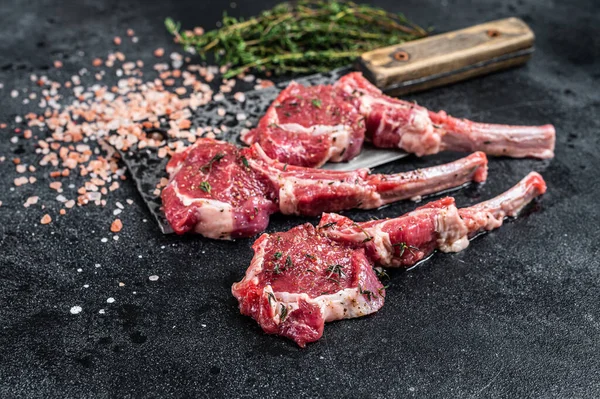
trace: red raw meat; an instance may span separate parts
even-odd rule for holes
[[[484,153],[476,153],[448,164],[409,172],[387,175],[369,174],[368,168],[345,172],[290,166],[268,158],[257,143],[249,148],[241,149],[229,143],[208,139],[200,139],[184,152],[173,156],[166,168],[171,178],[162,193],[163,208],[168,221],[176,233],[181,234],[192,231],[210,238],[222,239],[251,236],[263,231],[268,224],[269,216],[278,211],[285,214],[317,216],[324,212],[333,212],[354,208],[370,209],[403,199],[416,198],[460,186],[471,181],[484,182],[487,176],[487,159]]]
[[[239,300],[242,313],[253,317],[259,321],[265,332],[286,336],[294,340],[301,346],[319,339],[322,335],[325,322],[346,318],[358,317],[375,312],[384,304],[385,289],[375,274],[370,261],[362,248],[356,248],[337,244],[323,235],[312,225],[307,223],[283,233],[263,234],[253,245],[255,255],[244,279],[239,283],[234,284],[232,290],[235,297]]]
[[[457,151],[480,151],[496,156],[550,158],[554,157],[555,131],[553,125],[535,126],[514,126],[479,123],[451,117],[443,111],[435,113],[415,104],[394,98],[385,95],[357,71],[344,76],[332,86],[304,87],[296,83],[291,83],[271,106],[256,128],[241,138],[248,144],[259,142],[269,157],[294,165],[318,167],[328,161],[337,162],[350,160],[359,153],[364,139],[381,148],[397,148],[421,156],[448,150]]]
[[[269,108],[257,127],[242,136],[242,140],[247,144],[259,143],[270,157],[292,165],[311,167],[319,167],[328,161],[335,162],[346,161],[355,157],[360,152],[365,134],[364,119],[344,94],[330,86],[318,86],[308,87],[292,82],[279,95]]]
[[[366,118],[367,137],[376,147],[391,148],[400,148],[408,152],[421,156],[448,150],[455,151],[482,151],[489,155],[516,157],[550,158],[554,157],[555,131],[553,125],[535,126],[518,126],[478,123],[463,119],[452,118],[443,111],[436,113],[415,104],[386,96],[358,72],[343,76],[334,86],[354,98],[355,105]]]
[[[376,312],[383,306],[386,292],[373,271],[375,265],[387,267],[407,267],[413,265],[438,250],[445,252],[457,252],[467,247],[470,239],[479,233],[500,227],[505,217],[514,216],[526,205],[546,191],[545,182],[539,174],[532,172],[514,187],[498,197],[471,207],[458,209],[453,198],[445,198],[432,202],[398,218],[357,223],[341,215],[325,214],[316,228],[310,224],[300,225],[284,233],[264,234],[253,244],[255,254],[243,280],[232,285],[232,292],[238,301],[241,313],[253,317],[266,333],[282,335],[293,340],[302,347],[319,339],[322,335],[325,322],[362,316]]]

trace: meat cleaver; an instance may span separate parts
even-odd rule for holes
[[[299,83],[307,85],[331,84],[348,72],[357,69],[388,95],[396,96],[425,90],[523,64],[530,58],[534,50],[534,34],[525,22],[517,18],[507,18],[375,50],[364,53],[357,61],[356,65],[295,79]],[[270,88],[245,92],[245,102],[237,102],[231,95],[200,108],[193,113],[192,125],[196,127],[225,125],[229,129],[217,138],[242,145],[239,138],[241,130],[255,125],[282,88],[286,87],[289,82],[281,82]],[[143,198],[156,218],[164,233],[172,232],[162,212],[160,198],[153,193],[159,180],[166,176],[165,167],[167,160],[159,158],[154,150],[148,149],[139,152],[135,147],[126,152],[121,152],[122,158],[129,169]],[[372,168],[404,157],[408,155],[400,150],[378,149],[366,145],[357,157],[346,163],[328,163],[323,168],[341,170],[351,170],[359,168]],[[225,109],[226,114],[220,117],[218,109]]]

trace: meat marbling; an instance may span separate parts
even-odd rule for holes
[[[316,216],[324,212],[333,212],[354,208],[371,209],[399,200],[418,197],[457,187],[472,181],[483,182],[487,176],[487,159],[484,153],[477,153],[450,163],[414,171],[388,175],[372,174],[366,169],[345,172],[290,166],[267,157],[259,145],[241,149],[232,144],[211,139],[199,139],[194,145],[183,152],[173,156],[166,167],[171,179],[162,192],[163,207],[167,219],[176,233],[181,234],[192,231],[210,238],[224,239],[251,236],[263,231],[268,224],[269,216],[278,211],[285,214]]]
[[[434,112],[410,102],[386,96],[357,71],[344,76],[332,86],[305,87],[293,82],[278,98],[256,128],[242,138],[248,144],[258,141],[270,157],[292,164],[307,166],[318,166],[328,161],[336,162],[348,160],[358,154],[364,138],[378,148],[397,148],[421,156],[448,150],[459,151],[480,151],[496,156],[550,158],[554,157],[555,131],[553,125],[535,126],[514,126],[473,122],[448,116],[444,111]],[[304,130],[284,127],[292,125],[286,120],[278,119],[282,114],[291,115],[291,119],[302,122],[303,129],[314,129],[311,143],[306,140]],[[344,135],[352,138],[343,157],[338,155],[347,141],[342,140],[335,144],[346,123],[348,133]],[[323,94],[322,98],[327,99],[328,106],[315,107],[312,100],[317,97],[316,93]],[[330,112],[331,103],[336,105],[335,113]],[[303,96],[310,100],[301,101],[296,98]],[[357,116],[365,119],[357,122]],[[294,92],[297,97],[289,95]]]
[[[269,108],[257,127],[242,136],[242,140],[247,144],[258,143],[270,157],[292,165],[311,167],[319,167],[328,161],[335,162],[347,161],[360,153],[365,134],[364,119],[343,92],[331,86],[320,85],[307,88],[293,81],[279,95]]]
[[[324,214],[317,228],[310,224],[300,225],[286,232],[262,235],[253,245],[255,254],[243,280],[232,285],[232,292],[238,301],[241,313],[253,317],[267,333],[288,337],[302,347],[322,337],[325,322],[368,315],[380,309],[384,303],[386,291],[374,272],[373,266],[396,267],[408,267],[422,260],[437,250],[444,252],[457,252],[467,247],[470,239],[479,233],[500,227],[505,217],[514,217],[523,207],[546,191],[545,182],[539,174],[532,172],[514,187],[494,199],[466,208],[458,209],[453,198],[444,198],[430,203],[397,218],[357,223],[341,215]]]

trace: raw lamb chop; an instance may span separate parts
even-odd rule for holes
[[[518,158],[523,157],[550,158],[554,157],[555,131],[553,125],[535,126],[514,126],[479,123],[453,118],[442,111],[435,113],[415,104],[386,96],[357,71],[343,77],[332,86],[304,87],[296,83],[291,83],[271,106],[256,128],[241,138],[247,144],[260,143],[268,156],[292,164],[316,167],[328,162],[348,161],[358,154],[364,138],[375,146],[383,148],[397,148],[421,156],[448,150],[457,151],[482,151],[488,154]]]
[[[364,119],[344,93],[329,86],[318,85],[309,88],[293,82],[283,90],[269,108],[257,127],[242,136],[242,140],[248,144],[258,142],[266,153],[272,158],[293,165],[311,167],[319,167],[328,161],[335,162],[347,161],[360,153],[365,134]]]
[[[418,197],[457,187],[472,181],[483,182],[487,176],[487,159],[484,153],[476,153],[448,164],[409,172],[388,175],[372,174],[366,169],[344,172],[290,166],[268,158],[257,143],[249,148],[241,149],[229,143],[208,139],[200,139],[183,153],[174,155],[166,167],[171,178],[162,193],[164,212],[174,231],[179,234],[192,231],[210,238],[224,239],[251,236],[263,231],[268,224],[269,216],[278,211],[285,214],[316,216],[326,211],[333,212],[353,208],[372,209],[398,200]]]
[[[500,227],[507,216],[515,216],[523,207],[546,191],[545,182],[539,174],[532,172],[513,188],[498,197],[471,207],[458,209],[452,197],[432,202],[398,218],[357,223],[338,214],[325,214],[316,228],[310,224],[300,225],[284,233],[264,234],[253,244],[255,255],[243,279],[232,286],[232,292],[238,301],[241,313],[253,317],[266,333],[282,335],[293,340],[301,347],[322,337],[325,322],[368,315],[383,307],[386,292],[372,268],[376,265],[387,267],[409,267],[438,250],[445,252],[457,252],[467,247],[471,238],[482,232]]]
[[[435,113],[415,104],[386,96],[359,73],[355,72],[342,77],[334,86],[353,98],[354,103],[366,120],[367,137],[376,147],[389,148],[399,148],[419,156],[426,155],[448,150],[455,151],[482,151],[490,155],[516,157],[550,158],[554,157],[555,131],[553,125],[535,126],[518,126],[478,123],[452,117],[442,111]]]

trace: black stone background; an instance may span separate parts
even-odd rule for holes
[[[390,10],[402,11],[420,24],[445,31],[507,16],[520,16],[535,30],[537,51],[528,66],[408,97],[426,106],[476,120],[531,124],[554,123],[557,129],[556,158],[551,161],[492,159],[488,184],[455,193],[459,205],[471,204],[504,191],[533,169],[544,174],[549,190],[537,210],[476,240],[462,254],[438,255],[410,272],[394,272],[385,307],[374,316],[328,324],[322,340],[301,350],[288,340],[264,335],[254,321],[239,314],[229,286],[241,278],[252,256],[251,241],[222,242],[193,237],[163,236],[157,228],[130,181],[111,196],[107,208],[79,207],[47,226],[38,225],[43,212],[39,206],[26,209],[21,205],[29,195],[38,194],[56,216],[54,196],[38,172],[39,184],[9,190],[16,175],[11,162],[0,163],[0,295],[0,397],[469,397],[600,397],[599,197],[600,27],[600,3],[591,0],[559,1],[514,0],[473,2],[465,0],[376,1]],[[30,109],[9,97],[11,88],[28,87],[30,73],[67,77],[113,49],[112,38],[132,27],[140,38],[138,45],[122,45],[128,57],[153,63],[152,51],[157,47],[177,50],[161,23],[169,15],[189,26],[212,27],[229,2],[176,1],[171,2],[98,0],[1,0],[0,5],[0,81],[6,85],[1,92],[0,121],[8,121]],[[10,130],[0,130],[0,154],[12,159],[16,151],[26,164],[36,160],[29,143],[10,144]],[[378,169],[382,172],[400,171],[456,159],[457,153],[419,159],[412,157]],[[125,226],[117,243],[108,232],[115,201],[136,200],[121,216]],[[357,220],[398,215],[415,207],[405,201],[374,212],[347,212]],[[275,2],[240,2],[231,14],[252,15]],[[310,219],[275,216],[268,231],[283,230]],[[59,71],[47,70],[54,59],[62,59],[66,66]],[[83,306],[83,312],[73,316],[69,311],[73,305]],[[154,283],[147,279],[153,273],[161,277]],[[108,296],[117,300],[107,305]]]

